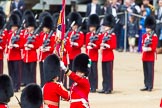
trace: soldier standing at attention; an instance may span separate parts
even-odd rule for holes
[[[100,20],[98,16],[99,15],[93,14],[89,16],[88,21],[88,25],[89,31],[86,35],[86,52],[88,56],[89,54],[89,56],[92,61],[92,67],[91,65],[89,76],[88,75],[91,87],[91,92],[96,92],[96,90],[98,87],[98,67],[97,69],[98,65],[97,66],[98,62],[98,51],[100,47],[100,42],[98,41],[100,41],[99,37],[100,39],[100,34],[96,33],[97,31],[98,33],[98,28],[101,29],[99,28],[100,24]]]
[[[11,77],[13,81],[14,91],[17,92],[20,88],[21,77],[22,67],[22,57],[21,50],[23,47],[23,37],[19,35],[21,35],[21,30],[19,28],[21,25],[21,19],[18,14],[14,13],[16,14],[12,13],[9,19],[9,21],[11,26],[11,30],[8,31],[7,40],[7,50],[8,58],[7,56],[8,66],[8,70],[9,74]],[[20,33],[17,32],[19,31]]]
[[[53,53],[55,41],[55,35],[53,29],[53,21],[52,17],[50,13],[44,12],[46,13],[41,13],[45,15],[41,17],[43,17],[41,21],[42,21],[43,24],[42,29],[42,30],[39,35],[40,40],[40,44],[39,57],[38,56],[40,69],[41,83],[42,88],[43,86],[45,81],[44,77],[43,66],[43,62],[47,56]]]
[[[103,80],[102,84],[103,88],[100,92],[99,90],[98,93],[103,93],[108,94],[112,93],[113,87],[113,67],[114,55],[113,51],[116,47],[116,36],[114,32],[113,31],[114,28],[113,28],[115,24],[115,19],[113,15],[111,14],[107,15],[106,15],[103,22],[104,29],[104,33],[102,35],[100,47],[102,55],[102,74]]]
[[[80,29],[82,22],[82,18],[80,14],[76,12],[72,12],[71,14],[70,12],[69,19],[69,25],[70,25],[74,22],[76,23],[72,26],[72,30],[68,33],[67,42],[67,46],[66,44],[67,48],[66,46],[68,52],[70,61],[69,67],[72,71],[73,70],[72,63],[74,59],[77,55],[81,53],[81,47],[83,46],[84,42],[84,36],[83,32],[80,31]],[[70,80],[69,83],[69,87],[71,86],[72,82],[72,80]]]
[[[36,21],[33,15],[26,15],[25,21],[26,21],[25,27],[27,28],[23,30],[25,31],[24,32],[23,35],[22,35],[24,39],[23,56],[23,63],[24,61],[23,66],[23,78],[25,78],[21,80],[23,80],[25,85],[31,83],[36,83],[36,73],[37,57],[37,53],[36,51],[39,47],[39,40],[38,36],[37,36],[33,34],[36,27]],[[30,38],[34,37],[33,38],[33,39]]]
[[[157,35],[155,34],[154,29],[155,31],[156,21],[154,17],[150,15],[151,16],[147,16],[145,22],[146,32],[142,37],[142,59],[143,65],[144,77],[144,81],[145,87],[140,91],[152,91],[153,87],[154,77],[154,63],[156,55],[156,49],[158,41]]]

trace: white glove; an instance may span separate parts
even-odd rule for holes
[[[71,45],[74,46],[78,46],[78,43],[76,42],[71,42]]]
[[[18,48],[20,46],[17,44],[13,44],[13,47]]]
[[[109,48],[110,48],[110,45],[105,43],[104,42],[104,47]]]
[[[62,70],[66,71],[67,70],[66,66],[65,66],[63,61],[60,61],[60,66]]]
[[[0,48],[1,49],[2,49],[1,45]]]
[[[96,47],[96,44],[92,43],[92,46],[95,47]]]
[[[28,44],[27,47],[32,48],[34,48],[34,45],[32,44]]]
[[[142,47],[143,52],[147,52],[152,50],[151,49],[150,47]]]
[[[94,49],[90,46],[87,46],[87,49]]]
[[[25,46],[25,50],[32,50],[30,48],[26,47]]]

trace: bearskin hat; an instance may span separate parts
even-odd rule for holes
[[[28,9],[23,12],[23,17],[26,16],[30,15],[34,16],[34,14],[30,9],[29,11]]]
[[[57,55],[56,54],[52,54],[50,55],[44,60],[43,67],[45,75],[45,81],[47,82],[52,81],[52,79],[58,76],[60,76],[60,61]]]
[[[93,14],[89,16],[87,25],[90,27],[91,26],[97,27],[98,28],[100,24],[100,20],[98,15],[97,14]]]
[[[11,13],[11,15],[15,14],[19,16],[21,22],[22,20],[22,12],[19,10],[13,10]]]
[[[0,14],[0,29],[2,29],[6,22],[6,19],[4,15],[2,14]]]
[[[46,12],[42,12],[39,16],[39,22],[42,22],[45,16],[50,16],[51,14],[49,12],[45,11]]]
[[[42,104],[43,96],[42,97],[42,92],[41,88],[36,84],[32,83],[28,85],[23,89],[21,96],[21,100],[20,98],[21,102],[21,108],[40,108]]]
[[[54,28],[58,27],[57,26],[58,19],[59,17],[59,13],[54,13],[52,17],[53,18]]]
[[[69,19],[69,24],[70,26],[72,22],[75,21],[75,25],[79,25],[78,26],[82,25],[82,19],[81,15],[77,12],[72,12],[71,14],[70,12]]]
[[[43,20],[43,27],[46,27],[50,29],[53,29],[53,20],[51,15],[48,15],[44,17]]]
[[[28,17],[27,15],[25,19],[26,23],[26,27],[33,26],[31,27],[36,27],[36,21],[33,15],[28,15]]]
[[[13,88],[13,84],[11,78],[7,75],[3,74],[3,76],[1,73],[0,78],[0,102],[8,103],[10,101],[10,97],[12,97],[14,93]]]
[[[74,60],[73,63],[73,70],[76,71],[82,72],[85,73],[85,76],[88,76],[89,72],[89,68],[88,65],[90,61],[89,60],[89,56],[83,53],[78,55],[77,55]]]
[[[29,11],[28,9],[24,11],[23,14],[23,19],[24,19],[28,16],[34,16],[34,14],[30,9]]]
[[[154,30],[156,26],[156,21],[154,16],[150,15],[146,17],[145,22],[145,26],[146,28],[150,28],[150,29]]]
[[[108,26],[112,28],[114,27],[115,23],[115,19],[113,15],[111,14],[109,14],[105,16],[103,22],[102,26],[103,25],[104,26]]]
[[[21,24],[21,21],[19,16],[16,14],[12,14],[10,17],[9,22],[10,20],[10,25],[13,26],[18,26],[18,28]]]

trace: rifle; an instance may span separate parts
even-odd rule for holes
[[[152,36],[154,35],[154,31],[152,31],[148,39],[146,39],[145,43],[144,41],[144,46],[147,47],[152,43]]]
[[[0,43],[3,41],[2,36],[4,30],[7,26],[8,23],[5,23],[5,24],[1,30],[0,31]]]
[[[74,35],[72,35],[71,40],[71,42],[73,42],[78,39],[79,39],[79,33],[82,27],[81,25],[76,32],[76,34]]]
[[[103,36],[102,43],[106,43],[107,41],[111,39],[111,36],[110,36],[113,32],[114,31],[114,28],[111,29],[108,33],[107,35],[104,35],[104,37]],[[106,33],[105,34],[106,34]]]
[[[73,21],[70,26],[70,27],[67,31],[64,38],[66,39],[68,36],[68,34],[71,30],[75,23],[75,21]]]
[[[70,27],[67,31],[64,38],[64,43],[66,46],[66,40],[67,42],[66,38],[68,37],[68,33],[71,31],[72,27],[73,25],[74,27],[75,21],[73,21],[70,26]]]
[[[34,32],[32,36],[28,36],[26,44],[29,44],[35,41],[34,38],[35,40],[36,35],[36,33],[37,35],[40,30],[43,24],[42,22]]]
[[[20,27],[16,33],[16,35],[14,36],[12,36],[11,40],[11,44],[13,44],[18,41],[19,41],[20,37],[20,33],[23,28],[24,24],[25,24],[25,20],[24,19]]]
[[[99,27],[95,33],[94,35],[90,36],[90,43],[94,43],[94,41],[98,40],[98,34],[100,33],[101,27]]]
[[[47,39],[43,42],[43,48],[47,47],[50,43],[50,39],[51,37],[54,32],[54,29],[53,31],[52,29],[48,35]]]

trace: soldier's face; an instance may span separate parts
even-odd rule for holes
[[[112,27],[107,26],[103,26],[105,32],[109,31],[111,28]]]
[[[80,77],[84,77],[85,74],[81,72],[77,71],[76,74],[76,75]]]
[[[78,27],[78,25],[74,25],[72,28],[73,31],[77,31]]]
[[[90,32],[92,32],[96,31],[96,27],[92,26],[90,26],[89,29]]]
[[[13,26],[12,25],[11,30],[14,31],[18,30],[18,27],[17,26]]]
[[[151,29],[150,28],[146,28],[146,32],[149,33],[151,32]]]
[[[29,32],[33,32],[34,31],[34,27],[30,26],[27,28]]]
[[[47,33],[51,30],[49,28],[45,27],[43,27],[43,32]]]

